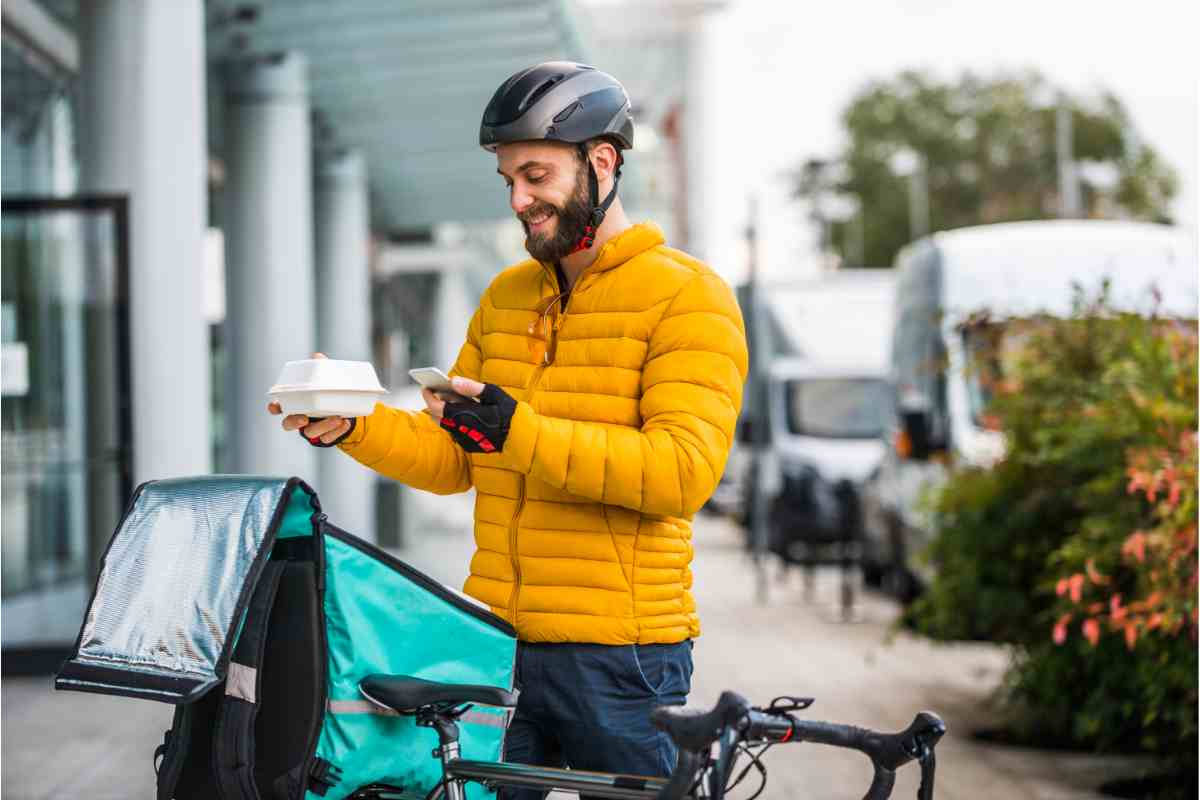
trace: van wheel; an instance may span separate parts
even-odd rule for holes
[[[876,562],[867,560],[860,561],[860,569],[864,585],[874,589],[879,589],[883,586],[885,568]]]
[[[920,582],[912,572],[901,566],[895,566],[887,570],[884,579],[884,591],[904,605],[911,604],[921,593],[923,588]]]

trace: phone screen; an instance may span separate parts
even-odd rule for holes
[[[450,378],[439,369],[435,367],[428,367],[409,370],[409,375],[418,383],[424,387],[432,390],[443,391],[452,391]]]
[[[422,386],[434,392],[443,399],[458,402],[466,401],[479,402],[477,398],[471,398],[460,395],[453,390],[449,377],[439,369],[435,367],[427,367],[409,370],[410,376]]]

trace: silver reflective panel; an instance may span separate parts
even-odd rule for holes
[[[242,476],[210,476],[153,482],[144,488],[121,526],[106,557],[82,633],[77,661],[121,669],[187,676],[212,676],[229,632],[240,593],[287,486],[285,479]]]

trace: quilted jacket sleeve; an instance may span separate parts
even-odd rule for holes
[[[504,449],[505,458],[520,471],[575,495],[652,514],[691,517],[709,498],[724,471],[740,407],[748,363],[744,325],[733,293],[721,279],[709,272],[692,278],[672,300],[651,337],[642,376],[640,407],[643,423],[640,429],[541,416],[528,403],[519,402]]]
[[[357,418],[354,433],[339,445],[340,449],[364,465],[388,477],[415,488],[439,494],[451,494],[466,491],[471,487],[470,459],[466,453],[432,417],[422,411],[406,411],[378,404],[370,416]],[[478,380],[481,368],[481,312],[477,310],[470,324],[467,338],[450,373]]]

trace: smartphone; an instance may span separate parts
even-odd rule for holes
[[[455,402],[471,401],[478,402],[477,398],[467,397],[459,394],[452,389],[451,379],[446,374],[436,367],[425,367],[408,370],[408,374],[420,385],[432,391],[444,400]]]

